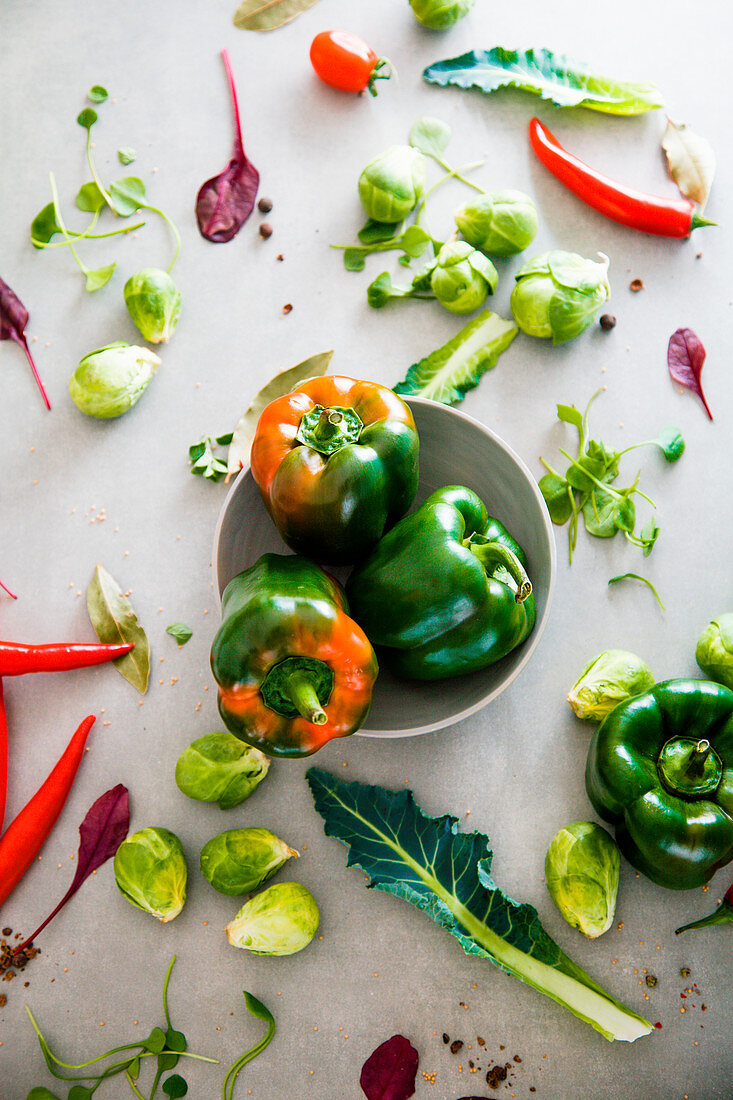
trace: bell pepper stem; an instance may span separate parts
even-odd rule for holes
[[[517,586],[515,597],[517,603],[523,602],[532,594],[532,584],[522,564],[516,555],[507,547],[496,541],[479,542],[474,535],[463,543],[476,555],[486,571],[488,573],[498,566],[505,568],[513,578]]]
[[[703,739],[697,742],[690,755],[688,769],[687,767],[688,774],[694,775],[702,773],[704,764],[709,754],[712,747],[709,741]]]
[[[336,410],[324,408],[320,414],[318,421],[313,431],[314,437],[320,442],[324,442],[330,440],[337,432],[344,418],[342,414]]]
[[[327,716],[320,703],[310,675],[306,670],[298,670],[291,673],[283,683],[283,692],[287,694],[299,714],[309,722],[320,725],[327,723]]]

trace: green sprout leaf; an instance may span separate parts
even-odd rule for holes
[[[118,158],[121,164],[128,165],[135,161],[137,157],[136,151],[131,147],[123,147],[118,150]]]
[[[344,250],[343,257],[345,269],[351,271],[360,271],[365,269],[365,258],[368,253],[364,250],[356,247],[349,247]]]
[[[145,206],[145,186],[142,180],[137,177],[126,177],[113,181],[109,186],[109,193],[113,210],[120,216],[125,217],[130,216],[143,206]]]
[[[449,125],[441,120],[433,117],[423,116],[412,127],[409,134],[409,144],[435,160],[441,160],[451,138],[451,129]]]
[[[189,447],[189,458],[191,465],[191,473],[205,478],[216,483],[227,475],[227,462],[213,453],[216,443],[226,440],[227,444],[231,441],[231,433],[227,436],[217,437],[216,442],[209,436],[200,442]]]
[[[90,108],[85,108],[77,117],[77,123],[85,129],[89,131],[94,124],[99,119],[96,111]]]
[[[224,1080],[222,1094],[223,1100],[232,1100],[234,1088],[238,1074],[246,1064],[259,1055],[269,1044],[275,1032],[275,1021],[273,1015],[265,1005],[251,993],[244,991],[245,1005],[250,1014],[268,1025],[267,1031],[263,1039],[240,1057],[230,1068]]]
[[[31,224],[31,241],[34,247],[39,249],[50,242],[54,235],[62,233],[62,229],[57,220],[55,208],[55,204],[51,202],[44,207],[34,218]]]
[[[188,1085],[184,1078],[177,1074],[173,1074],[164,1081],[162,1085],[162,1090],[169,1098],[180,1098],[185,1096],[188,1092]]]
[[[671,426],[666,426],[659,433],[653,442],[661,449],[666,461],[671,463],[677,461],[684,451],[685,447],[684,440],[678,428]]]
[[[401,225],[401,222],[391,223],[386,223],[378,222],[369,218],[357,235],[360,242],[364,245],[368,245],[391,240],[396,236]]]
[[[164,1031],[159,1027],[155,1027],[147,1038],[141,1044],[145,1049],[154,1054],[159,1054],[165,1049],[166,1043],[166,1036]]]
[[[660,606],[664,610],[666,610],[656,589],[652,583],[647,578],[635,573],[627,573],[610,578],[608,582],[609,585],[630,579],[638,581],[645,585],[651,590]]]
[[[86,290],[91,293],[105,286],[110,280],[116,268],[116,263],[112,262],[97,269],[86,271]]]
[[[97,183],[92,180],[81,187],[76,197],[75,202],[77,208],[83,211],[93,213],[98,213],[106,206],[106,200]]]
[[[166,627],[166,632],[170,634],[178,643],[179,647],[184,645],[189,641],[193,634],[192,629],[182,622],[175,622]],[[172,1046],[171,1049],[179,1049]]]
[[[94,85],[88,93],[88,97],[92,102],[101,103],[105,101],[108,97],[108,92],[102,85]]]

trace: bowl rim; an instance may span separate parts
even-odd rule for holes
[[[538,645],[548,621],[556,579],[557,552],[551,518],[537,482],[521,456],[494,431],[473,416],[455,407],[420,396],[399,394],[409,407],[414,404],[439,408],[476,428],[502,450],[522,472],[538,504],[549,552],[549,578],[544,609],[522,649],[520,659],[512,670],[489,694],[449,717],[419,726],[400,729],[370,729],[362,727],[353,735],[376,738],[407,738],[439,730],[457,724],[485,707],[511,684],[527,664]],[[248,461],[242,467],[233,482],[221,507],[214,532],[212,563],[214,576],[214,588],[217,605],[221,611],[221,587],[219,575],[219,553],[221,534],[232,500],[241,478],[245,477],[250,468]]]

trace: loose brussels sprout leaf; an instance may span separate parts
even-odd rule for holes
[[[696,661],[703,672],[711,679],[733,690],[733,613],[726,613],[711,621],[698,640],[696,650]]]
[[[564,827],[554,836],[547,851],[545,863],[545,874],[548,891],[567,922],[591,939],[597,938],[610,928],[614,917],[619,877],[620,856],[616,844],[605,830],[593,822],[577,822]]]
[[[516,325],[487,310],[470,322],[450,341],[410,367],[404,380],[393,387],[395,393],[424,396],[451,405],[462,400],[468,390],[476,386],[485,372],[495,366],[499,356],[511,343],[517,332]]]
[[[150,349],[130,345],[122,340],[88,354],[80,362],[70,380],[69,388],[72,399],[79,409],[87,415],[105,419],[120,416],[129,410],[140,398],[149,384],[161,360]]]
[[[292,857],[298,857],[299,853],[291,848],[270,831],[264,828],[244,828],[226,831],[214,837],[205,844],[200,853],[200,870],[205,879],[220,893],[230,896],[237,896],[254,891],[263,883],[270,878]]]
[[[123,147],[118,150],[118,158],[121,164],[126,166],[134,162],[137,157],[136,151],[131,147]]]
[[[114,872],[116,884],[123,895],[133,906],[150,913],[163,923],[175,918],[181,911],[186,899],[187,868],[182,846],[177,836],[166,828],[148,827],[135,833],[122,842],[114,858]]]
[[[567,696],[568,703],[578,718],[591,721],[601,721],[620,703],[653,687],[655,679],[648,665],[639,657],[628,651],[613,649],[598,654],[585,666]]]
[[[319,914],[317,904],[312,894],[301,884],[290,882],[268,887],[245,903],[225,930],[229,941],[233,946],[250,950],[253,954],[280,956],[294,954],[307,946],[316,934],[319,922]]]
[[[369,218],[378,222],[392,223],[403,220],[415,207],[423,192],[425,181],[425,158],[419,151],[408,145],[395,145],[371,160],[361,173],[358,184],[359,197]]]
[[[249,746],[229,732],[214,732],[197,739],[180,755],[175,768],[175,781],[180,790],[188,797],[199,801],[216,802],[222,810],[230,809],[247,799],[267,774],[271,760],[257,749]]]
[[[180,315],[182,295],[171,276],[163,269],[147,268],[136,273],[127,280],[123,291],[126,306],[132,320],[145,339],[154,344],[167,341],[175,329]]]

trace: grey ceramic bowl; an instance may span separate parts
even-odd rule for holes
[[[449,484],[463,484],[474,490],[486,503],[489,513],[501,521],[525,550],[537,605],[537,623],[526,642],[493,666],[468,675],[435,682],[402,681],[392,677],[386,668],[380,669],[366,726],[358,732],[366,736],[399,737],[421,734],[456,723],[486,705],[517,677],[537,647],[548,617],[556,567],[555,541],[549,516],[536,482],[524,462],[493,432],[465,413],[440,403],[415,397],[406,399],[413,412],[420,439],[420,481],[415,507],[436,489]],[[213,558],[216,588],[220,596],[229,581],[267,552],[290,553],[266,511],[248,466],[239,473],[224,503],[215,532]],[[347,569],[332,571],[343,581],[349,573]]]

